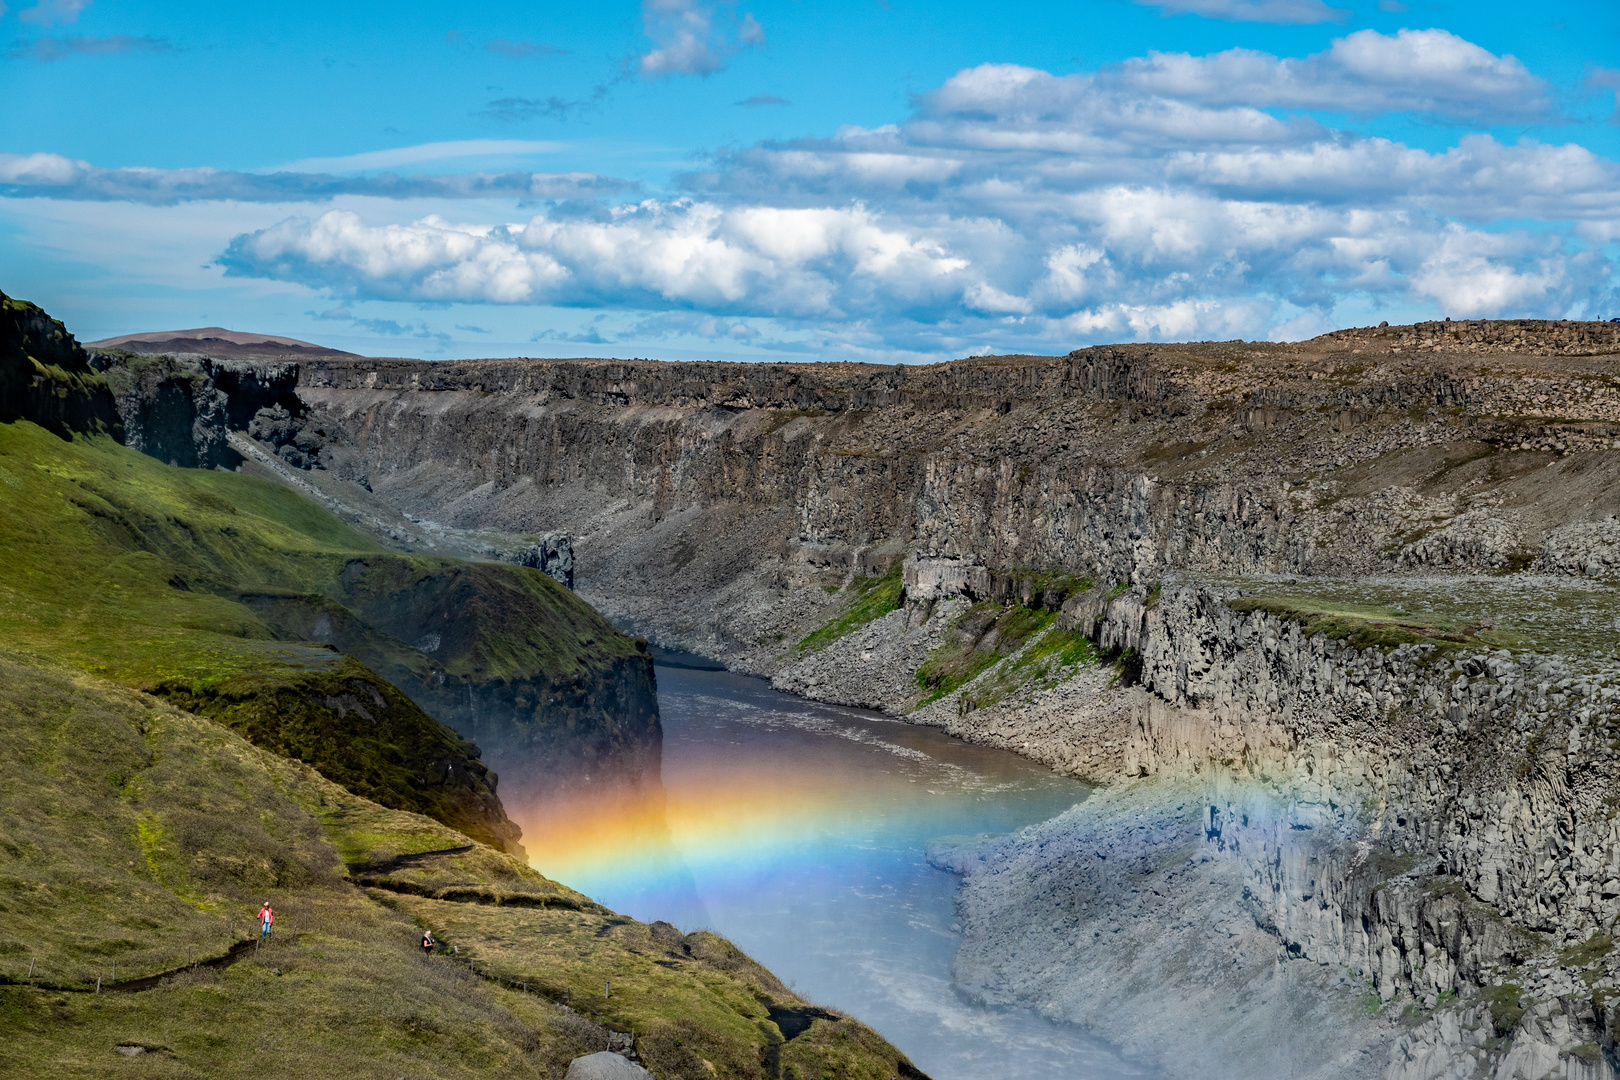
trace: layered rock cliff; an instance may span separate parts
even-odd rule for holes
[[[1605,356],[1565,354],[1607,348],[1613,330],[1605,325],[1500,323],[1388,328],[1285,347],[1239,343],[1096,348],[1059,358],[999,357],[919,368],[582,361],[327,361],[303,366],[298,393],[309,409],[355,440],[376,491],[414,514],[450,524],[531,532],[567,524],[579,539],[579,586],[611,615],[664,643],[723,654],[747,668],[771,670],[776,639],[807,628],[826,604],[811,588],[886,569],[910,554],[965,560],[991,570],[1056,568],[1105,580],[1148,580],[1167,571],[1351,573],[1406,567],[1519,568],[1540,557],[1565,568],[1604,558],[1607,517],[1620,511],[1610,447],[1620,433],[1620,392]]]
[[[1123,1037],[1146,1048],[1167,1038],[1206,1052],[1206,1075],[1249,1075],[1257,1037],[1297,1075],[1471,1076],[1609,1075],[1614,1021],[1609,1008],[1620,973],[1608,934],[1620,909],[1620,839],[1611,810],[1619,769],[1612,740],[1620,669],[1611,659],[1575,662],[1438,639],[1382,648],[1306,631],[1299,620],[1203,587],[1181,586],[1118,597],[1101,621],[1099,639],[1140,653],[1140,687],[1076,695],[1065,711],[1069,726],[1035,750],[1058,766],[1120,785],[1106,797],[1015,840],[940,858],[967,875],[962,981],[988,995],[1034,1001],[1055,1014],[1093,1023],[1116,1020]],[[1189,962],[1246,1022],[1232,1028],[1227,1010],[1188,1017],[1162,991],[1168,985],[1189,991]],[[1332,1005],[1337,984],[1343,1015],[1333,1036],[1297,1027],[1307,1013]],[[1267,1010],[1262,1001],[1303,978],[1315,996]],[[998,742],[998,717],[968,716],[958,725]],[[1163,939],[1166,908],[1197,933]],[[1071,749],[1112,743],[1110,759],[1070,756]],[[1109,858],[1131,868],[1122,878],[1098,869]],[[1371,1018],[1381,1010],[1406,1022],[1384,1028]],[[1106,933],[1118,948],[1083,948]],[[1351,1009],[1356,986],[1366,994],[1366,1010]]]

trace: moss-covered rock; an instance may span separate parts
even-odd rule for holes
[[[0,423],[26,418],[65,438],[76,432],[121,435],[117,413],[105,381],[91,369],[85,352],[63,325],[32,303],[11,298],[0,291]]]
[[[327,778],[383,806],[423,813],[491,846],[520,853],[519,829],[508,819],[496,793],[496,777],[479,757],[479,749],[428,715],[398,689],[352,658],[333,654],[331,665],[281,668],[232,676],[222,680],[167,680],[152,691],[184,709],[224,723],[265,749],[315,766]]]

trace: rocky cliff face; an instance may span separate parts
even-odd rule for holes
[[[105,376],[114,393],[126,445],[179,467],[236,469],[244,459],[229,443],[230,432],[243,432],[268,447],[280,460],[297,469],[321,468],[364,486],[365,478],[341,431],[330,431],[310,416],[295,392],[300,370],[295,363],[257,362],[192,354],[146,356],[114,350],[98,350],[90,356],[90,364]]]
[[[532,543],[511,554],[510,559],[520,565],[543,571],[564,587],[570,589],[574,588],[574,564],[572,536],[564,531],[545,534]]]
[[[1293,1063],[1293,1075],[1475,1076],[1612,1075],[1612,989],[1620,975],[1608,934],[1620,909],[1620,838],[1614,823],[1616,695],[1620,671],[1611,660],[1573,662],[1442,640],[1381,648],[1304,630],[1300,621],[1204,587],[1182,586],[1120,594],[1088,624],[1100,643],[1140,656],[1140,685],[1126,690],[1080,679],[1022,709],[930,718],[980,741],[1014,746],[1072,772],[1115,785],[1106,796],[1022,837],[937,858],[966,875],[961,980],[987,997],[1032,1001],[1057,1015],[1113,1029],[1143,1052],[1199,1052],[1202,1076],[1252,1075],[1256,1042]],[[1227,1009],[1188,1016],[1182,1003],[1201,988],[1225,994]],[[1330,1038],[1319,1026],[1337,1008]]]
[[[514,565],[357,553],[314,591],[246,587],[237,593],[284,638],[329,644],[355,657],[409,695],[414,704],[459,733],[525,797],[552,791],[588,774],[638,778],[657,771],[661,741],[650,655],[568,591],[573,585],[572,543],[565,531],[530,537],[461,533],[409,520],[367,496],[364,467],[345,429],[309,409],[294,392],[301,374],[297,363],[188,354],[145,356],[104,349],[93,358],[114,390],[128,445],[170,464],[198,468],[249,469],[297,487],[385,541],[403,548],[495,559]]]
[[[298,393],[310,411],[355,440],[377,492],[417,515],[460,526],[534,532],[567,523],[579,541],[579,587],[613,617],[668,644],[707,651],[754,670],[772,669],[772,642],[815,624],[815,587],[887,569],[912,553],[998,569],[1052,568],[1108,580],[1149,580],[1175,569],[1228,573],[1362,573],[1406,567],[1520,568],[1541,557],[1549,567],[1601,566],[1608,534],[1554,536],[1561,527],[1601,528],[1620,507],[1614,483],[1620,464],[1620,387],[1599,355],[1612,333],[1605,324],[1446,324],[1345,333],[1295,347],[1233,344],[1097,348],[1058,358],[1002,357],[917,369],[851,365],[689,365],[607,361],[325,362],[304,365]]]
[[[0,294],[0,422],[27,419],[67,438],[74,432],[120,435],[120,422],[105,382],[94,373],[83,349],[61,324],[35,305]]]

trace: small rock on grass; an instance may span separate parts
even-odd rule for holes
[[[652,1080],[652,1074],[640,1066],[613,1052],[603,1051],[572,1059],[564,1080]]]

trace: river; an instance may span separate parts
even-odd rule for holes
[[[1081,1031],[1020,1010],[993,1009],[967,1000],[952,987],[951,966],[958,944],[953,905],[958,879],[927,864],[926,845],[935,839],[1003,834],[1059,814],[1088,795],[1087,787],[1010,753],[973,746],[938,732],[867,712],[812,703],[773,691],[761,680],[725,672],[659,665],[657,673],[664,738],[661,786],[587,788],[561,800],[524,803],[515,813],[534,866],[614,909],[645,921],[664,919],[687,931],[705,927],[729,938],[810,1001],[844,1010],[879,1031],[936,1080],[1132,1079],[1148,1075]]]

